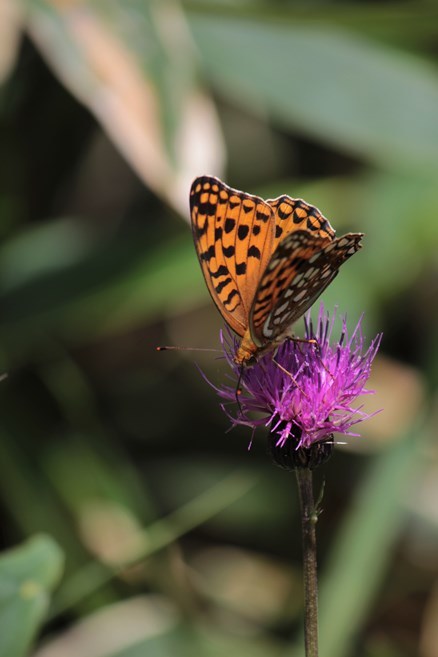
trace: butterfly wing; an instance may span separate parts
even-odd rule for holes
[[[281,241],[290,233],[300,230],[304,230],[316,236],[330,241],[335,238],[335,232],[330,223],[318,209],[299,198],[295,199],[287,195],[283,195],[277,198],[265,201],[271,208],[273,212],[275,224],[275,231],[273,249],[274,251]]]
[[[270,206],[261,198],[232,189],[215,177],[201,176],[193,182],[190,194],[190,204],[192,227],[195,245],[205,280],[213,300],[227,323],[238,335],[243,336],[248,326],[248,320],[257,287],[272,256],[275,230],[275,224]]]
[[[336,276],[341,265],[361,247],[362,233],[350,233],[331,240],[314,234],[306,230],[299,230],[289,234],[280,242],[271,259],[257,289],[250,315],[250,328],[254,341],[263,344],[279,340],[288,335],[291,325],[303,315]]]

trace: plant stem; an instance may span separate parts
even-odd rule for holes
[[[316,533],[317,511],[314,504],[312,470],[305,468],[301,468],[296,470],[299,493],[302,528],[303,562],[305,609],[304,631],[305,639],[305,657],[318,657],[318,596],[317,573],[316,542]]]

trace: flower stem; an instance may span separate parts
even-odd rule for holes
[[[302,528],[303,560],[305,611],[304,631],[305,637],[305,657],[318,657],[318,596],[317,573],[316,542],[316,533],[317,511],[314,504],[312,470],[305,468],[296,469],[299,493]]]

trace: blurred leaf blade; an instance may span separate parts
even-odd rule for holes
[[[196,59],[178,2],[130,3],[129,8],[116,1],[107,2],[105,7],[99,2],[78,2],[60,3],[55,0],[31,0],[28,4],[27,31],[65,86],[95,115],[127,160],[144,182],[182,214],[186,215],[186,190],[193,178],[203,169],[221,170],[224,162],[224,150],[215,108],[208,95],[200,89],[196,79]],[[158,76],[153,75],[157,66],[162,69]],[[185,50],[185,57],[181,57],[180,50]],[[140,29],[144,36],[140,42]]]
[[[254,20],[245,22],[190,14],[190,25],[200,52],[206,76],[220,91],[255,112],[268,112],[286,127],[303,132],[360,157],[385,166],[429,170],[438,168],[438,118],[435,109],[438,105],[438,81],[436,73],[428,63],[418,58],[377,46],[356,35],[330,27],[305,27],[265,24]],[[394,107],[404,108],[395,114]]]
[[[403,46],[411,43],[421,45],[428,38],[435,39],[438,33],[437,10],[433,3],[423,2],[414,6],[403,2],[393,1],[390,5],[373,3],[358,4],[345,2],[327,5],[323,3],[314,4],[298,3],[288,4],[232,2],[234,3],[215,2],[208,0],[184,0],[183,5],[188,12],[202,16],[222,16],[235,19],[255,19],[265,23],[270,21],[273,25],[282,24],[307,27],[326,25],[331,25],[354,31],[360,34],[382,39],[384,42],[393,41]]]
[[[87,564],[64,583],[55,600],[54,613],[58,613],[77,604],[129,566],[146,559],[153,554],[169,545],[197,526],[205,523],[228,506],[236,503],[250,491],[256,484],[256,480],[243,471],[238,471],[232,473],[201,493],[194,499],[181,506],[166,517],[158,519],[143,530],[136,544],[127,558],[122,562],[109,568],[96,561]]]
[[[421,448],[423,441],[423,420],[418,417],[418,423],[395,445],[391,446],[383,456],[375,461],[363,482],[336,537],[323,577],[320,598],[320,632],[322,657],[346,657],[351,654],[353,639],[358,635],[369,612],[369,608],[388,566],[392,548],[404,521],[406,512],[403,502],[406,492],[413,483],[423,456]]]
[[[50,330],[69,339],[81,340],[111,332],[163,313],[184,295],[185,303],[189,305],[202,295],[203,284],[190,239],[189,235],[157,247],[147,258],[139,243],[127,253],[115,243],[109,253],[107,249],[89,259],[61,269],[43,273],[13,290],[7,291],[0,302],[3,307],[2,343],[14,350],[14,344],[22,347],[45,334]]]
[[[194,626],[183,622],[180,610],[163,596],[153,595],[142,595],[125,600],[103,608],[76,623],[71,630],[61,632],[35,653],[34,657],[50,657],[54,655],[66,655],[79,646],[81,650],[81,657],[153,657],[189,657],[193,655],[201,655],[205,657],[222,657],[228,654],[238,655],[242,657],[280,657],[280,653],[275,642],[267,638],[239,636],[231,636],[207,624],[203,626]]]
[[[48,608],[50,593],[60,578],[63,562],[63,556],[60,549],[53,539],[44,535],[39,535],[29,540],[26,544],[3,554],[0,559],[0,657],[22,657],[27,653],[44,618]]]
[[[13,0],[3,0],[0,4],[0,84],[7,78],[16,62],[20,38],[20,33],[23,21],[23,9],[20,2]]]

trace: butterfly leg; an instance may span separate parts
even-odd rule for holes
[[[324,370],[325,370],[332,380],[334,380],[334,376],[333,374],[328,368],[325,364],[323,359],[321,355],[321,349],[320,344],[316,341],[315,347],[317,355]]]
[[[312,344],[318,345],[316,338],[301,338],[294,336],[288,336],[287,335],[286,340],[296,342],[294,343]]]
[[[328,369],[323,360],[321,356],[321,350],[320,345],[315,338],[298,338],[294,336],[289,336],[285,339],[300,344],[310,344],[314,345],[320,360],[320,364],[321,364],[323,368],[332,379],[334,379],[332,372]]]
[[[297,388],[299,390],[300,390],[301,394],[308,399],[309,399],[308,395],[302,389],[294,377],[291,372],[290,372],[279,363],[275,360],[275,356],[272,360],[272,361],[278,368],[291,378],[291,379]]]

